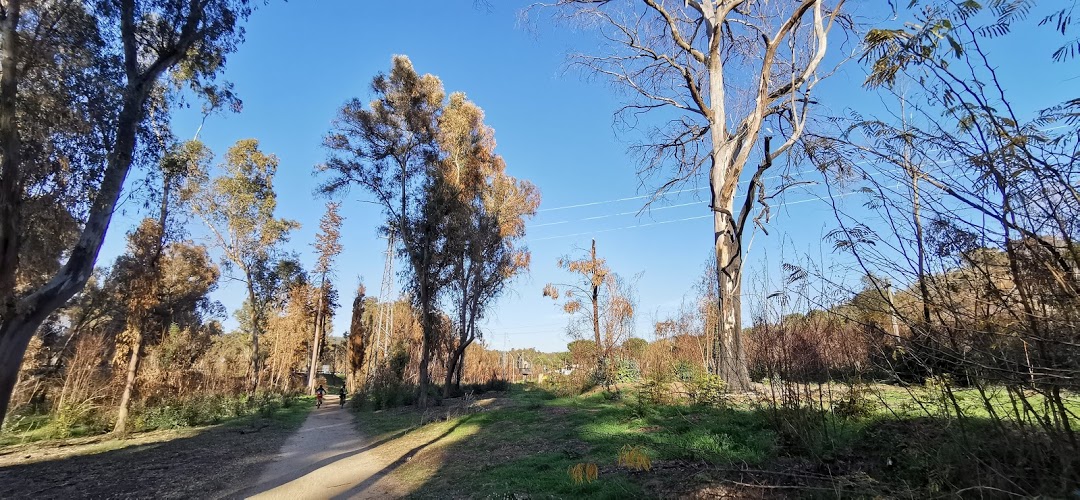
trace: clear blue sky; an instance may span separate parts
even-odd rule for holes
[[[279,197],[278,214],[304,224],[291,238],[289,248],[300,252],[309,267],[314,260],[311,248],[325,201],[312,193],[319,182],[312,169],[326,157],[320,142],[340,106],[350,97],[370,98],[368,87],[373,76],[388,69],[393,54],[407,54],[419,72],[439,75],[448,92],[463,91],[485,111],[511,175],[533,181],[543,193],[541,211],[529,227],[527,242],[533,253],[532,268],[492,310],[484,334],[491,347],[533,347],[550,352],[565,349],[567,316],[540,292],[545,283],[567,279],[554,265],[559,257],[587,247],[592,236],[613,270],[626,276],[642,273],[638,284],[638,336],[651,340],[653,320],[675,309],[683,298],[690,296],[711,248],[711,221],[704,197],[691,192],[669,199],[666,207],[637,218],[644,199],[628,199],[648,194],[635,174],[639,160],[626,151],[630,137],[616,134],[611,114],[622,101],[607,82],[565,68],[566,54],[595,46],[588,35],[542,21],[534,32],[519,26],[518,13],[528,2],[499,1],[489,10],[475,8],[471,1],[405,3],[325,0],[317,2],[273,2],[259,9],[247,24],[247,41],[229,58],[225,75],[245,102],[242,114],[216,115],[207,120],[200,137],[220,157],[237,139],[256,138],[264,151],[278,155],[280,164],[275,185]],[[337,260],[337,280],[342,306],[334,320],[335,336],[346,330],[357,277],[362,277],[370,294],[378,294],[386,242],[375,235],[382,216],[376,206],[357,202],[367,196],[357,188],[344,201],[343,253]],[[822,235],[835,225],[827,205],[806,194],[794,193],[787,198],[796,203],[779,209],[768,235],[756,234],[748,266],[759,266],[767,254],[771,265],[778,266],[781,246],[818,255]],[[853,64],[822,86],[821,99],[834,111],[878,101],[859,89],[864,70]],[[112,224],[99,264],[109,264],[124,247],[124,234],[140,216],[135,202],[129,202]],[[214,296],[232,313],[244,297],[240,286],[224,281]],[[199,124],[198,112],[177,112],[173,126],[178,137],[192,137]],[[1063,94],[1074,85],[1064,75],[1044,81]],[[1009,56],[1024,55],[1022,47],[1008,49]],[[192,235],[200,235],[197,222],[191,223]],[[1021,74],[1017,85],[1028,85]],[[236,325],[230,315],[226,328]]]

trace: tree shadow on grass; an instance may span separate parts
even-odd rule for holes
[[[897,419],[882,415],[849,419],[814,410],[786,412],[738,407],[637,406],[632,402],[606,401],[600,396],[557,399],[539,389],[518,387],[509,396],[513,404],[467,416],[471,432],[456,439],[437,442],[451,432],[420,445],[369,481],[370,485],[388,473],[415,482],[411,496],[441,498],[508,496],[522,495],[560,498],[715,497],[764,498],[778,496],[924,496],[933,491],[982,491],[985,485],[1005,491],[1056,492],[1059,487],[1009,468],[1008,463],[1024,463],[1049,471],[1052,464],[1015,440],[1005,447],[984,419],[955,420],[918,418]],[[617,463],[622,447],[641,447],[653,462],[651,471],[634,471]],[[578,463],[595,463],[600,471],[596,482],[576,485],[567,470]],[[348,494],[364,492],[362,484]]]
[[[297,422],[284,422],[255,415],[235,419],[224,424],[199,431],[195,435],[144,445],[134,445],[110,451],[0,467],[0,498],[219,498],[233,496],[258,478],[260,470],[274,460],[283,442],[296,428]]]

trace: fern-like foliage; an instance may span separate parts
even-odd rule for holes
[[[651,461],[645,451],[639,447],[627,444],[622,447],[618,453],[618,465],[632,470],[641,471],[647,471],[651,470]]]
[[[572,465],[568,469],[568,474],[572,482],[579,485],[594,482],[598,477],[598,466],[594,463],[583,463],[585,462]]]

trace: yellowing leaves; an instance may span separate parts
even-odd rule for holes
[[[594,463],[580,463],[572,465],[568,469],[568,474],[573,482],[576,484],[586,484],[595,481],[598,477],[598,466]]]

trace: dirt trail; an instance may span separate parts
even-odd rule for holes
[[[298,500],[302,499],[393,498],[402,496],[406,493],[387,476],[395,459],[378,455],[373,451],[380,443],[372,443],[356,431],[351,411],[339,407],[337,396],[329,395],[321,408],[312,411],[301,428],[285,442],[278,455],[262,472],[256,485],[244,492],[244,496],[259,499],[277,499]]]

